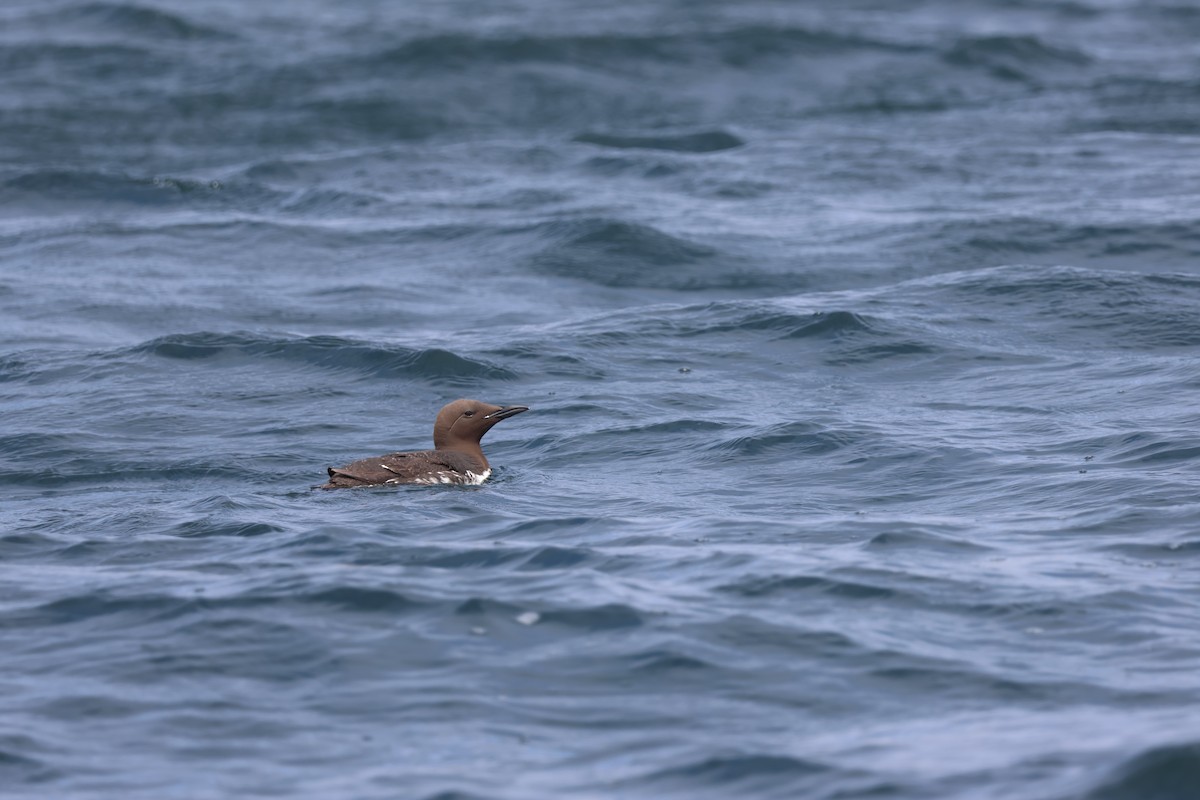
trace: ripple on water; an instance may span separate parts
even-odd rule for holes
[[[732,149],[742,146],[746,143],[738,137],[723,130],[711,130],[698,132],[669,135],[625,135],[608,133],[590,132],[581,133],[574,137],[573,141],[618,149],[644,149],[688,153],[706,153]]]
[[[629,783],[642,791],[650,791],[665,797],[711,797],[748,796],[764,798],[790,798],[808,796],[828,781],[837,770],[819,762],[791,756],[761,753],[734,753],[726,755],[704,757],[650,772]]]

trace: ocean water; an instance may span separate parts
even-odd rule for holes
[[[7,0],[0,14],[0,796],[18,798],[245,798],[470,800],[564,798],[824,798],[842,800],[1192,800],[1200,786],[1200,7],[1181,0],[696,1],[294,2]],[[392,450],[428,448],[436,409],[459,396],[532,407],[484,440],[495,474],[485,486],[313,491],[328,466]]]

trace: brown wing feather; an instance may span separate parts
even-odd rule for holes
[[[426,451],[393,453],[357,461],[340,468],[327,468],[331,480],[317,488],[345,488],[361,486],[414,483],[434,472],[442,471],[463,474],[469,471],[481,473],[485,468],[479,461],[469,455],[453,451]]]

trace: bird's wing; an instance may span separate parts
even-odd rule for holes
[[[411,483],[428,477],[430,472],[445,471],[459,473],[483,470],[471,457],[460,453],[435,451],[393,453],[357,461],[343,467],[327,469],[331,480],[323,488],[339,488],[370,485]]]

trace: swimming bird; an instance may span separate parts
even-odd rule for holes
[[[498,422],[528,410],[525,406],[499,406],[468,399],[458,399],[440,409],[434,424],[434,450],[398,452],[360,460],[340,468],[328,467],[329,482],[314,488],[328,489],[401,484],[481,484],[491,475],[491,468],[481,448],[481,438]]]

